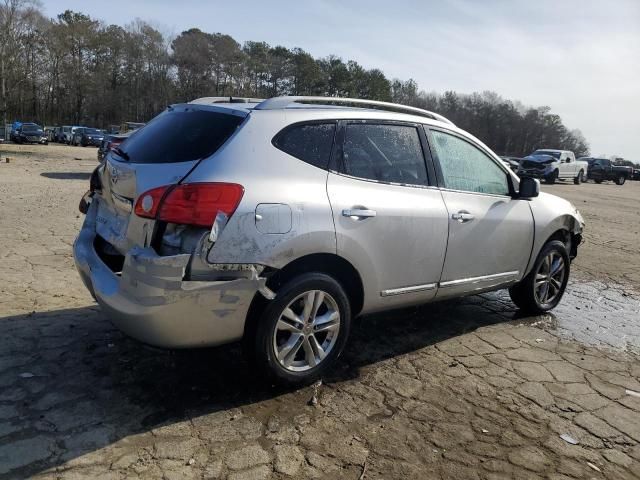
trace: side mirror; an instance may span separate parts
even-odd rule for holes
[[[519,191],[518,197],[526,199],[530,198],[534,198],[539,196],[540,188],[540,184],[539,180],[529,177],[520,178]]]

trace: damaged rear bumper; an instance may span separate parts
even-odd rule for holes
[[[101,259],[95,249],[97,201],[93,201],[89,207],[85,221],[73,248],[75,264],[84,283],[114,324],[126,334],[143,342],[156,346],[170,348],[204,347],[227,343],[240,339],[243,335],[246,316],[251,302],[257,291],[268,292],[264,284],[265,279],[261,278],[253,270],[251,277],[220,281],[183,281],[185,269],[189,260],[190,255],[159,256],[150,248],[133,248],[126,256],[121,274],[114,273]]]

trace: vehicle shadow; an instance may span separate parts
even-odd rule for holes
[[[47,178],[61,180],[89,180],[92,172],[44,172],[39,175]]]
[[[90,306],[0,318],[5,336],[0,342],[0,385],[5,393],[0,396],[0,406],[9,405],[17,415],[7,420],[9,435],[0,430],[0,475],[9,472],[17,477],[26,477],[66,463],[91,452],[99,450],[127,437],[193,418],[277,398],[279,402],[294,401],[285,394],[294,393],[298,405],[309,397],[309,389],[289,389],[268,384],[245,363],[238,344],[208,349],[184,351],[166,351],[145,346],[116,331],[96,306]],[[342,382],[357,378],[361,368],[474,330],[480,327],[515,319],[515,308],[498,297],[476,296],[461,300],[379,314],[356,320],[345,353],[326,383]],[[14,457],[24,451],[25,445],[50,449],[51,455],[31,461]]]

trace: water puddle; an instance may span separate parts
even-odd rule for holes
[[[609,285],[598,282],[571,282],[561,302],[551,313],[539,316],[519,318],[516,321],[557,333],[564,338],[573,340],[587,345],[608,347],[633,353],[640,354],[640,295],[632,290],[619,285]],[[508,314],[509,305],[514,310],[516,309],[510,301],[507,290],[481,295],[490,302],[484,306],[500,305],[505,306],[503,312]]]

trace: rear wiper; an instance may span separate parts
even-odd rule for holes
[[[119,147],[115,147],[112,151],[122,158],[127,161],[130,161],[130,157],[128,153],[124,151]]]

